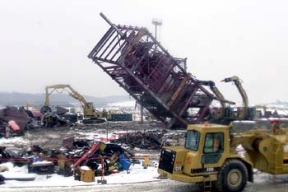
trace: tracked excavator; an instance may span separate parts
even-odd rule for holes
[[[110,114],[108,112],[96,111],[93,105],[93,102],[87,102],[85,98],[68,84],[55,84],[57,85],[46,86],[45,89],[45,103],[43,108],[42,106],[41,113],[53,110],[49,107],[50,103],[49,96],[56,90],[63,90],[67,92],[68,92],[69,96],[79,101],[80,101],[81,105],[83,109],[84,118],[83,121],[84,124],[89,124],[102,123],[106,121],[105,119],[109,119],[110,118]]]
[[[226,100],[222,93],[220,91],[216,86],[215,82],[210,80],[207,81],[203,80],[202,80],[198,82],[200,83],[200,84],[205,86],[209,86],[210,90],[213,92],[216,97],[215,101],[216,100],[219,101],[221,106],[220,108],[216,108],[216,112],[215,109],[212,109],[212,116],[210,122],[222,124],[228,124],[235,119],[231,118],[231,108],[226,106],[228,105],[226,104],[230,104],[234,105],[236,103],[231,101]]]
[[[217,98],[216,100],[220,101],[221,107],[217,110],[215,115],[212,115],[211,119],[209,121],[212,123],[228,125],[232,122],[236,120],[254,120],[254,118],[256,114],[256,107],[249,107],[248,97],[246,92],[242,85],[241,81],[238,76],[234,76],[223,79],[222,82],[227,82],[225,83],[232,82],[236,85],[236,86],[240,94],[242,99],[243,105],[242,107],[238,107],[235,109],[236,108],[230,105],[235,105],[235,102],[229,101],[226,100],[213,81],[200,81],[198,82],[205,86],[209,86],[210,89],[214,94]]]
[[[184,146],[171,146],[163,147],[160,153],[160,157],[158,171],[161,177],[169,178],[173,180],[184,182],[201,184],[203,191],[242,192],[246,186],[247,182],[253,182],[253,169],[273,175],[288,174],[288,138],[287,129],[281,128],[278,121],[271,121],[270,126],[264,127],[251,122],[242,122],[233,122],[232,126],[228,126],[208,123],[188,125]],[[246,152],[242,154],[237,153],[236,148],[241,144]]]
[[[249,103],[247,94],[245,90],[242,85],[241,81],[238,76],[231,76],[233,77],[226,78],[221,81],[226,83],[229,82],[233,82],[237,88],[242,98],[243,105],[242,107],[238,107],[236,113],[234,114],[232,114],[234,119],[237,120],[253,120],[255,115],[256,111],[255,107],[249,107]]]

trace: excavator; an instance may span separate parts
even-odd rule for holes
[[[228,124],[234,119],[231,119],[231,108],[226,106],[228,105],[226,104],[230,104],[234,105],[236,103],[231,101],[226,100],[222,93],[220,91],[216,86],[214,81],[209,80],[209,81],[202,80],[198,82],[200,83],[200,84],[205,86],[209,86],[210,90],[213,92],[216,97],[216,98],[220,103],[221,107],[218,109],[217,107],[216,114],[214,115],[212,115],[212,119],[211,122],[223,124]]]
[[[256,111],[255,107],[249,107],[249,103],[247,94],[245,90],[242,85],[241,81],[238,76],[234,76],[223,79],[222,82],[228,83],[229,82],[233,82],[236,86],[242,98],[243,106],[244,107],[238,107],[237,110],[236,114],[234,117],[235,120],[253,120],[255,115]]]
[[[108,112],[106,112],[96,111],[94,107],[92,102],[87,102],[85,98],[79,93],[75,90],[68,84],[55,84],[57,85],[46,86],[45,89],[46,96],[45,99],[45,103],[41,110],[45,110],[49,109],[50,102],[49,97],[54,91],[59,89],[64,90],[73,98],[79,101],[80,101],[81,104],[83,109],[84,116],[83,123],[85,124],[89,124],[100,123],[105,122],[105,119],[109,119],[110,117]]]
[[[265,127],[258,127],[257,124],[250,121],[233,122],[231,126],[207,123],[199,124],[194,124],[188,125],[186,135],[184,146],[166,146],[162,148],[160,154],[158,172],[161,178],[167,178],[182,182],[201,184],[203,191],[238,192],[243,191],[246,186],[247,182],[253,182],[253,169],[273,175],[277,175],[288,174],[288,139],[287,128],[281,128],[278,121],[271,121],[269,126]],[[245,151],[245,154],[237,153],[236,149],[241,144]]]
[[[243,107],[238,107],[236,111],[230,105],[228,106],[227,104],[235,105],[235,102],[227,101],[217,87],[216,88],[215,82],[211,81],[199,81],[200,84],[205,86],[209,86],[210,90],[213,92],[216,97],[216,99],[220,102],[221,106],[220,110],[217,110],[217,111],[216,115],[212,116],[212,117],[210,121],[211,123],[224,124],[228,124],[235,120],[253,120],[256,112],[256,108],[254,107],[249,107],[248,97],[246,92],[242,85],[241,81],[238,76],[234,76],[223,79],[222,82],[227,82],[225,83],[232,82],[233,82],[236,86],[241,96],[243,104]]]

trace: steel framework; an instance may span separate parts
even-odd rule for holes
[[[88,56],[125,90],[141,105],[158,119],[166,123],[169,128],[178,127],[176,128],[184,127],[189,123],[198,123],[205,120],[209,113],[209,107],[215,96],[201,85],[196,78],[186,71],[186,59],[182,59],[171,56],[168,52],[146,28],[142,28],[122,25],[116,25],[112,23],[101,13],[99,14],[107,21],[110,27],[93,49]]]

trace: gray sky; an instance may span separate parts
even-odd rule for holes
[[[13,92],[44,93],[44,86],[62,83],[69,84],[81,94],[94,96],[121,95],[127,94],[124,90],[96,65],[87,56],[109,27],[107,23],[99,16],[100,11],[104,13],[110,20],[116,24],[132,25],[147,28],[154,33],[153,18],[161,19],[163,24],[159,31],[161,44],[175,57],[188,58],[188,70],[199,79],[215,81],[218,87],[226,98],[237,102],[242,100],[234,85],[220,82],[223,78],[236,75],[242,79],[251,103],[261,103],[272,102],[278,100],[287,101],[288,91],[287,85],[288,81],[288,21],[287,1],[255,0],[229,0],[225,1],[217,0],[181,0],[175,1],[167,0],[61,0],[0,0],[0,22],[1,26],[0,37],[0,49],[1,53],[0,62],[1,71],[0,80],[0,92]]]

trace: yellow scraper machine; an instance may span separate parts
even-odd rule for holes
[[[188,125],[184,146],[176,146],[162,147],[159,163],[158,173],[173,180],[191,183],[202,183],[205,191],[212,191],[235,192],[240,192],[246,187],[247,181],[253,182],[253,169],[257,169],[265,173],[276,175],[288,173],[288,141],[287,130],[279,125],[279,121],[271,121],[270,126],[264,126],[251,121],[243,122],[235,122],[230,126],[205,123],[201,124]],[[241,155],[236,152],[236,149],[240,144],[246,151],[245,155]]]

